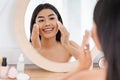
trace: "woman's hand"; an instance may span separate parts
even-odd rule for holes
[[[85,65],[83,61],[85,60],[83,60],[84,58],[82,57],[87,57],[89,55],[84,55],[84,53],[89,53],[89,44],[86,44],[89,36],[89,32],[86,31],[85,36],[83,38],[82,46],[81,47],[76,43],[73,41],[69,41],[69,35],[70,35],[66,28],[58,21],[57,24],[58,22],[58,29],[60,30],[61,34],[61,43],[65,48],[66,49],[70,52],[70,54],[76,58],[77,60],[78,58],[80,62],[83,62],[84,66]],[[88,52],[84,52],[84,47],[86,47],[86,51]],[[85,58],[85,59],[86,59],[87,58]],[[83,63],[81,63],[81,64],[82,64]],[[87,64],[86,63],[86,65],[87,65]]]
[[[90,52],[88,41],[90,34],[88,31],[86,31],[84,37],[83,35],[83,39],[81,47],[79,50],[80,51],[79,55],[79,59],[78,59],[80,63],[79,62],[78,70],[80,70],[89,69],[92,63],[92,58]]]
[[[75,48],[75,46],[72,48],[70,49],[76,54],[77,51],[79,65],[78,66],[77,68],[63,77],[62,76],[61,80],[67,80],[71,77],[75,75],[81,71],[86,70],[87,70],[91,67],[92,61],[91,54],[90,56],[89,44],[87,43],[88,41],[89,35],[90,35],[88,31],[86,31],[84,37],[83,35],[83,39],[81,47],[77,47],[77,45]]]
[[[57,23],[58,25],[58,29],[60,30],[61,34],[61,43],[66,49],[68,47],[69,43],[69,33],[65,27],[61,24],[62,23],[58,21]]]
[[[39,36],[39,25],[35,23],[33,26],[32,34],[31,37],[32,45],[36,50],[37,48],[37,50],[41,48],[41,44]]]
[[[74,42],[69,40],[69,35],[70,35],[66,28],[58,21],[57,24],[58,22],[58,29],[60,30],[61,34],[61,43],[64,48],[68,51],[69,51],[70,55],[74,56],[76,59],[78,58],[78,54],[76,53],[79,53],[75,51],[78,51],[76,49],[80,47]],[[75,49],[75,50],[74,51],[74,49]]]

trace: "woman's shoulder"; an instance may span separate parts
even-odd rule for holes
[[[70,40],[69,42],[71,46],[72,45],[74,47],[79,48],[80,47],[79,44],[78,44],[74,41]]]
[[[91,70],[87,71],[89,70],[85,71],[82,71],[71,77],[70,80],[106,80],[106,73],[104,69],[99,70],[93,69],[95,70]]]

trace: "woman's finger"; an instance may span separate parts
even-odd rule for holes
[[[67,44],[69,39],[69,33],[65,27],[58,21],[57,23],[58,25],[58,29],[60,30],[61,34],[61,40],[62,44]]]
[[[58,21],[57,23],[58,25],[58,29],[61,31],[62,35],[66,34],[70,34],[69,33],[65,27],[64,27],[62,23]]]
[[[34,24],[33,26],[32,37],[31,35],[32,44],[34,48],[39,48],[41,45],[39,37],[39,25],[38,24]]]
[[[86,44],[88,44],[88,41],[90,34],[88,31],[85,31],[85,35],[83,36],[82,47],[81,45],[82,49],[83,51],[86,47]]]
[[[34,24],[33,27],[32,33],[32,37],[38,37],[39,33],[39,25],[38,24]]]

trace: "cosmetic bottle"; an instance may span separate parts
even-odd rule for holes
[[[7,59],[8,58],[4,57],[3,56],[2,63],[0,70],[0,76],[2,79],[6,79],[7,77],[8,72]]]
[[[24,73],[24,66],[25,66],[24,62],[24,58],[22,53],[21,53],[18,59],[17,68],[17,72],[20,73]]]

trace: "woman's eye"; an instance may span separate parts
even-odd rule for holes
[[[43,22],[45,20],[38,20],[38,22]]]
[[[54,20],[56,18],[52,17],[51,16],[50,20]]]

